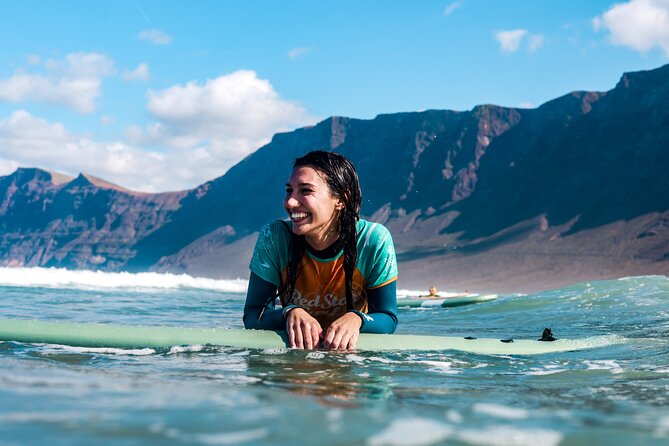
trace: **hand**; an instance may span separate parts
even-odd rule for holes
[[[361,318],[355,313],[351,312],[347,312],[331,324],[326,333],[323,343],[324,350],[335,350],[339,349],[346,350],[351,350],[355,349],[362,322]]]
[[[313,349],[318,347],[323,330],[318,321],[301,308],[295,308],[289,312],[286,321],[286,328],[291,348],[306,349]]]

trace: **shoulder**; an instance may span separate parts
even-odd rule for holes
[[[360,220],[358,224],[358,268],[367,282],[367,287],[370,289],[382,286],[396,279],[398,273],[397,268],[396,257],[392,237],[389,230],[380,223],[374,223],[364,220]]]
[[[261,229],[259,234],[259,238],[270,239],[275,239],[279,238],[286,239],[290,237],[290,231],[287,225],[284,221],[280,220],[276,220],[271,222],[264,225]]]
[[[392,237],[389,231],[386,227],[379,223],[370,222],[361,218],[357,223],[358,239],[358,245],[359,251],[369,248],[390,243],[392,244]]]
[[[286,223],[280,220],[277,220],[266,224],[261,228],[257,238],[255,250],[258,251],[274,251],[279,252],[285,249],[289,246],[291,235],[290,230],[286,224]]]
[[[280,273],[287,263],[290,240],[290,231],[286,224],[278,220],[267,224],[262,227],[259,233],[251,260],[250,265],[250,270],[264,280],[278,286],[280,283]]]

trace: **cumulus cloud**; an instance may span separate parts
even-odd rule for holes
[[[461,1],[457,1],[452,3],[445,7],[444,12],[444,16],[448,16],[461,7],[462,7],[462,3]]]
[[[616,4],[600,16],[594,17],[593,24],[596,30],[607,30],[609,34],[609,40],[615,45],[626,46],[638,51],[645,52],[655,48],[659,48],[669,57],[669,0],[632,0],[625,3]]]
[[[141,63],[138,67],[131,71],[125,71],[122,75],[122,79],[126,81],[147,81],[149,78],[149,68],[147,63]]]
[[[517,52],[521,47],[523,41],[527,40],[527,51],[534,52],[544,45],[544,35],[539,35],[529,34],[527,30],[523,29],[516,29],[514,30],[505,30],[496,32],[494,36],[500,45],[500,50],[505,53],[510,53]]]
[[[186,183],[188,179],[173,178],[174,172],[169,168],[171,163],[177,164],[177,160],[171,160],[165,154],[141,150],[120,142],[105,143],[93,141],[83,136],[72,134],[61,123],[53,123],[35,116],[24,110],[14,111],[9,117],[0,120],[0,147],[4,148],[0,162],[0,174],[5,175],[16,169],[17,166],[46,168],[75,176],[80,172],[86,172],[132,189],[146,191],[165,190],[180,183]]]
[[[22,70],[16,72],[10,77],[6,79],[0,79],[0,102],[12,102],[17,103],[27,101],[47,102],[68,107],[80,113],[90,113],[94,111],[96,98],[101,95],[102,78],[111,75],[114,71],[114,63],[108,56],[96,53],[70,53],[62,60],[49,59],[42,63],[37,59],[32,59],[33,65],[42,69],[42,73],[29,73]]]
[[[52,122],[23,110],[18,110],[5,117],[0,117],[0,175],[10,174],[17,166],[45,168],[74,176],[83,171],[133,190],[151,192],[187,189],[222,175],[233,165],[247,155],[269,141],[273,134],[314,123],[316,119],[312,117],[298,104],[281,98],[268,81],[260,78],[252,71],[239,71],[231,74],[202,82],[191,82],[161,90],[149,91],[147,107],[152,121],[150,125],[143,127],[134,126],[127,129],[125,140],[97,141],[87,135],[72,133],[62,123]],[[102,124],[112,124],[115,120],[106,114],[99,119]]]
[[[160,30],[156,29],[151,29],[149,30],[144,30],[138,34],[138,38],[141,40],[147,41],[155,45],[166,45],[170,44],[172,40],[171,36]]]
[[[530,52],[534,52],[538,50],[538,49],[542,47],[545,39],[543,35],[530,35],[528,41],[528,49]]]
[[[290,50],[287,54],[288,57],[293,60],[303,57],[310,53],[312,50],[312,48],[306,47],[298,47],[300,48],[295,48]]]
[[[523,29],[517,29],[515,30],[500,31],[494,34],[500,45],[500,49],[504,52],[516,52],[519,48],[521,42],[523,38],[527,33],[527,31]]]
[[[243,70],[202,82],[191,82],[157,91],[150,90],[148,94],[148,109],[155,122],[145,128],[129,127],[125,135],[135,144],[151,146],[165,146],[179,150],[197,150],[197,155],[208,163],[215,163],[221,175],[227,168],[270,140],[273,134],[316,122],[299,104],[282,99],[267,80],[260,79],[254,71]]]

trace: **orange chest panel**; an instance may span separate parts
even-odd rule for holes
[[[335,320],[346,312],[346,301],[345,278],[343,263],[343,256],[331,261],[319,261],[305,254],[300,264],[294,291],[290,297],[282,296],[281,301],[284,306],[292,304],[306,309],[324,328],[328,326]],[[352,287],[354,308],[359,311],[366,313],[368,309],[364,279],[360,271],[356,268],[353,275]],[[287,279],[287,271],[283,270],[282,275],[283,284]]]

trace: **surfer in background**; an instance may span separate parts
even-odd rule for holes
[[[355,348],[359,333],[394,333],[397,323],[396,281],[398,272],[394,247],[390,233],[383,225],[360,219],[361,193],[357,173],[351,162],[341,155],[331,152],[313,151],[295,160],[292,172],[286,186],[284,207],[290,218],[290,222],[276,221],[265,225],[260,232],[250,264],[251,271],[243,318],[245,327],[251,329],[286,330],[291,347],[309,349],[321,347],[327,350]],[[281,307],[275,308],[276,297],[280,299]]]
[[[439,296],[437,288],[433,285],[429,287],[427,295],[421,295],[417,297],[423,299],[436,298],[444,298],[444,296]],[[467,296],[471,294],[468,289],[463,292],[455,295],[451,295],[448,297],[458,297]]]
[[[436,298],[440,297],[438,294],[437,288],[433,285],[434,286],[430,286],[428,290],[429,294],[428,295],[420,296],[418,297],[432,298]]]

